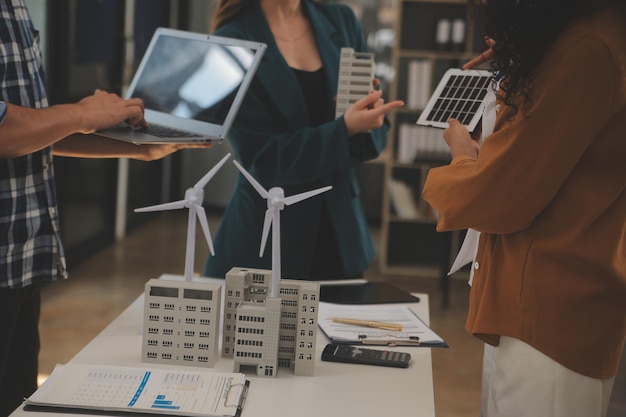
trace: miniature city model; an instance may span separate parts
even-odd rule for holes
[[[357,101],[368,95],[373,88],[373,81],[375,77],[375,67],[374,54],[366,52],[356,52],[351,48],[341,48],[340,60],[335,118],[338,118],[345,113],[348,108]]]
[[[202,205],[205,186],[231,155],[227,154],[191,188],[187,189],[183,200],[136,209],[135,212],[144,212],[189,208],[184,281],[179,280],[177,275],[149,280],[145,286],[144,315],[142,346],[142,360],[146,362],[171,364],[175,363],[193,366],[213,367],[218,357],[219,328],[222,296],[221,285],[209,283],[193,277],[196,217],[202,226],[211,254],[214,254],[213,247],[205,211]]]
[[[151,363],[176,364],[209,368],[214,366],[218,357],[219,328],[222,296],[220,284],[202,282],[200,278],[193,281],[183,281],[163,278],[149,280],[145,286],[145,294],[142,349],[142,361]]]
[[[319,303],[319,282],[281,279],[279,285],[279,297],[268,297],[271,288],[272,270],[238,268],[234,267],[226,274],[225,293],[224,323],[222,345],[222,356],[235,359],[235,372],[240,372],[244,369],[255,369],[257,375],[275,377],[279,368],[291,368],[296,376],[310,376],[314,374],[317,327],[317,315]]]

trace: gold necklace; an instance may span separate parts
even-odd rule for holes
[[[272,30],[273,35],[276,39],[281,40],[287,42],[295,42],[301,39],[309,33],[310,28],[307,24],[307,26],[303,32],[295,37],[287,38],[280,36],[279,36],[273,31]]]

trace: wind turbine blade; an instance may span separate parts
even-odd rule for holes
[[[179,200],[179,201],[167,203],[151,206],[140,208],[135,209],[134,212],[143,212],[162,211],[178,209],[185,208],[186,200]]]
[[[250,174],[235,160],[233,160],[233,162],[250,183],[264,199],[268,199],[268,193]]]
[[[283,199],[283,204],[288,205],[296,203],[311,197],[322,193],[332,189],[332,186],[328,186],[317,189],[287,197]]]
[[[204,188],[208,182],[216,173],[222,166],[230,156],[232,154],[228,153],[206,174],[194,185],[194,192]]]
[[[209,247],[211,255],[215,255],[212,241],[208,223],[205,210],[200,204],[196,204],[196,213],[199,220]]]
[[[272,224],[273,210],[268,208],[265,213],[265,218],[263,228],[262,239],[260,248],[259,257],[262,257],[265,249],[270,228]]]

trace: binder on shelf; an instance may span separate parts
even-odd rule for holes
[[[324,334],[334,343],[347,344],[358,344],[390,346],[439,347],[448,347],[447,343],[429,327],[405,304],[386,304],[356,305],[336,304],[320,302],[319,306],[318,325]],[[368,322],[375,322],[400,325],[402,330],[398,331],[386,330],[373,326],[354,325],[337,322],[336,318],[351,319]]]
[[[391,202],[395,211],[399,218],[406,219],[418,219],[420,216],[416,201],[409,186],[403,182],[391,179],[389,182],[389,189]]]
[[[235,417],[240,416],[249,385],[244,374],[216,372],[193,368],[183,369],[177,368],[163,369],[141,368],[118,366],[76,364],[58,365],[43,385],[25,401],[25,410],[29,411],[103,413],[127,414],[144,413],[142,414],[196,417]]]
[[[423,109],[426,105],[430,97],[431,91],[432,64],[429,60],[423,59],[411,59],[407,65],[407,100],[406,104],[408,109]]]
[[[444,140],[440,129],[431,127],[416,125],[409,123],[400,123],[398,130],[398,140],[397,161],[401,163],[411,163],[420,160],[424,161],[433,160],[439,161],[449,159],[450,155],[449,148]]]
[[[415,155],[415,139],[413,133],[415,130],[413,125],[408,123],[400,123],[398,130],[398,139],[397,158],[398,162],[403,163],[410,163],[414,161]]]
[[[440,129],[416,125],[411,127],[415,128],[416,145],[416,149],[414,153],[414,158],[422,160],[440,160],[450,158],[450,150],[444,139]]]

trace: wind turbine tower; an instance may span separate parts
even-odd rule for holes
[[[144,212],[161,211],[188,208],[188,223],[186,247],[185,270],[184,275],[185,281],[192,281],[194,265],[195,239],[196,218],[199,220],[209,247],[210,253],[214,256],[214,250],[205,210],[202,205],[204,196],[204,187],[222,166],[230,156],[230,153],[223,157],[220,161],[191,188],[187,189],[183,200],[135,209],[134,212]]]
[[[278,187],[274,187],[267,191],[235,160],[233,160],[235,165],[260,195],[262,197],[267,200],[267,208],[265,215],[259,257],[263,256],[270,228],[272,228],[272,276],[271,297],[278,297],[279,283],[281,278],[280,226],[280,212],[284,207],[302,201],[306,199],[330,190],[333,186],[328,186],[287,197],[285,197],[283,188]]]

